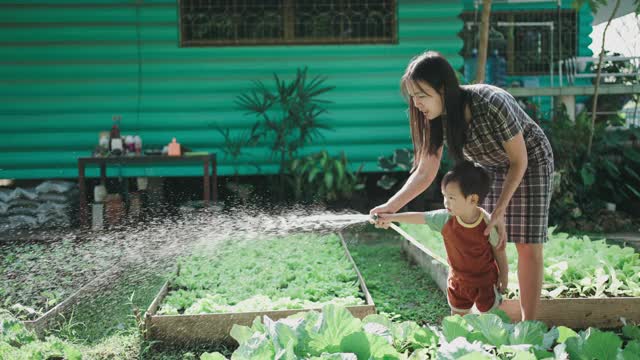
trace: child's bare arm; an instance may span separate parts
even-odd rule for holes
[[[405,223],[412,224],[425,224],[425,218],[423,212],[403,212],[405,213],[385,214],[380,214],[378,218],[382,221],[389,222]]]
[[[508,274],[509,272],[508,267],[508,263],[505,249],[498,250],[495,246],[492,246],[494,257],[498,266],[499,272],[499,276],[498,287],[500,292],[506,291],[508,284]]]

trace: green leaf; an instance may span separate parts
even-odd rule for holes
[[[489,313],[497,315],[505,324],[510,324],[512,320],[511,319],[504,310],[498,308],[491,310]]]
[[[414,331],[410,339],[410,343],[418,345],[418,346],[428,348],[433,347],[433,348],[437,347],[438,341],[438,336],[434,332],[427,328],[422,327]]]
[[[228,359],[221,354],[217,352],[214,353],[204,353],[200,356],[200,360],[226,360]]]
[[[237,350],[231,355],[231,360],[247,360],[270,359],[274,358],[275,354],[273,343],[268,338],[266,334],[256,333],[248,340],[239,346]]]
[[[331,354],[327,353],[323,353],[321,356],[308,358],[310,359],[308,360],[358,360],[357,356],[355,354],[349,353],[335,353]]]
[[[63,351],[65,360],[80,360],[82,359],[82,355],[81,351],[76,348],[72,346],[68,345],[65,344],[63,347]]]
[[[342,341],[340,345],[340,352],[353,353],[357,355],[358,359],[381,359],[385,356],[395,356],[399,355],[387,340],[379,336],[359,331],[346,336]]]
[[[464,358],[464,356],[470,356],[465,359],[491,359],[492,357],[486,352],[484,350],[482,346],[479,342],[470,343],[465,337],[457,337],[454,341],[443,343],[438,350],[438,354],[437,359],[442,360],[458,360]]]
[[[413,157],[413,152],[407,149],[398,149],[394,151],[392,160],[400,169],[404,170],[408,170],[412,167]]]
[[[407,342],[413,339],[413,334],[420,329],[420,326],[416,323],[412,321],[405,321],[401,323],[393,323],[391,328],[393,337],[396,341],[401,343],[403,342]],[[368,317],[363,320],[364,322]]]
[[[627,325],[623,326],[622,331],[623,335],[630,339],[640,341],[640,326],[636,325]]]
[[[382,188],[386,190],[390,190],[396,183],[398,181],[394,178],[385,174],[377,181],[377,185]]]
[[[411,354],[408,360],[423,360],[435,358],[431,355],[430,349],[418,349]]]
[[[597,329],[589,328],[585,334],[584,351],[589,355],[597,359],[612,359],[616,357],[622,344],[622,340],[617,335],[612,332],[605,332]]]
[[[509,330],[512,325],[503,323],[499,316],[492,314],[483,314],[479,315],[471,314],[463,316],[465,321],[475,330],[479,331],[488,340],[491,345],[498,347],[509,343]]]
[[[324,183],[327,189],[331,189],[333,186],[333,182],[334,178],[332,173],[325,173],[324,179]]]
[[[633,193],[636,197],[636,198],[640,199],[640,192],[635,188],[629,184],[625,183],[625,187]]]
[[[571,338],[572,337],[578,337],[579,335],[573,330],[567,327],[563,326],[558,326],[560,327],[557,327],[559,333],[558,340],[557,338],[558,343],[565,343],[567,339]]]
[[[231,337],[236,340],[239,344],[242,344],[246,342],[253,336],[254,332],[252,329],[246,326],[234,324],[230,332]]]
[[[315,168],[311,170],[308,177],[308,183],[312,183],[315,178],[321,171],[319,168]]]
[[[386,157],[382,156],[381,155],[378,159],[378,166],[384,170],[385,171],[390,171],[394,169],[395,169],[396,165],[392,160]]]
[[[640,360],[640,341],[635,341],[635,340],[627,343],[626,347],[624,349],[621,354],[622,358],[622,360]]]
[[[566,340],[566,350],[572,360],[577,359],[583,359],[587,360],[596,359],[615,359],[619,352],[622,341],[618,336],[611,332],[604,332],[594,328],[590,328],[576,337],[571,337]]]
[[[363,328],[366,333],[380,336],[388,340],[389,343],[393,342],[394,337],[393,333],[394,329],[394,324],[386,316],[378,314],[372,314],[365,317],[362,321]]]
[[[588,162],[580,171],[580,176],[581,174],[582,181],[585,187],[590,187],[595,181],[595,173],[592,167]]]
[[[452,342],[455,338],[461,337],[466,338],[470,331],[470,329],[468,324],[463,317],[457,315],[445,317],[442,322],[442,331],[445,338],[448,342]]]
[[[553,350],[553,353],[556,359],[568,359],[569,355],[566,350],[566,346],[565,342],[560,344],[556,345]]]
[[[309,345],[313,355],[318,355],[324,352],[335,352],[339,351],[340,345],[343,339],[347,336],[361,329],[361,321],[353,316],[348,310],[342,307],[338,307],[332,304],[323,307],[322,314],[322,323],[317,333],[310,334],[311,339]]]
[[[538,346],[543,346],[544,335],[547,331],[547,327],[544,323],[535,321],[524,321],[518,323],[513,327],[513,331],[509,335],[509,344],[530,344]]]

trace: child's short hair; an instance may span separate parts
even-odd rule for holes
[[[473,194],[478,195],[479,199],[478,203],[481,204],[484,200],[490,190],[491,180],[487,172],[482,168],[469,161],[462,161],[454,166],[450,171],[446,173],[442,181],[442,185],[443,187],[452,182],[457,183],[460,187],[461,191],[465,198]]]

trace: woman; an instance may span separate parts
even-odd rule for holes
[[[411,175],[405,185],[385,203],[371,210],[370,214],[394,213],[430,186],[438,172],[444,144],[447,144],[449,156],[455,161],[468,160],[477,163],[489,172],[493,180],[492,188],[483,205],[492,215],[486,234],[496,225],[500,238],[500,247],[504,247],[507,241],[515,243],[518,253],[518,274],[522,320],[534,320],[540,297],[543,274],[543,244],[547,239],[548,213],[552,188],[553,156],[550,144],[540,127],[521,109],[514,98],[504,90],[485,84],[460,86],[454,70],[444,57],[436,52],[429,51],[414,58],[409,64],[401,81],[402,94],[408,98],[410,125],[415,157]],[[388,227],[387,223],[378,220],[377,227]]]

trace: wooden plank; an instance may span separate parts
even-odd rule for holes
[[[170,344],[180,344],[225,343],[230,344],[236,342],[229,335],[234,324],[250,326],[256,317],[268,316],[271,320],[277,320],[300,312],[313,311],[321,311],[321,308],[312,308],[289,310],[261,311],[253,312],[213,314],[183,315],[157,315],[157,310],[167,294],[169,289],[168,281],[161,289],[145,313],[145,320],[146,338],[150,340],[159,341]],[[338,234],[347,257],[353,266],[358,278],[359,285],[365,297],[365,305],[350,306],[346,307],[355,317],[362,319],[368,315],[376,313],[375,305],[362,276],[349,252],[343,237]],[[175,275],[179,274],[180,269],[178,268]]]
[[[514,87],[505,89],[514,97],[537,96],[562,96],[566,95],[583,96],[589,96],[594,94],[595,87],[591,85],[587,86],[577,86],[555,87]],[[599,88],[599,95],[624,94],[635,94],[640,93],[640,84],[622,85],[624,84],[618,84],[614,85],[601,85]]]
[[[112,277],[118,274],[122,269],[122,263],[118,262],[112,266],[97,277],[90,281],[57,305],[35,320],[22,321],[26,328],[35,332],[39,338],[43,338],[48,329],[57,319],[59,315],[68,312],[70,308],[80,302],[85,295],[91,293],[100,286],[105,283],[111,282]]]
[[[359,282],[360,286],[365,298],[366,304],[375,305],[366,285],[364,279],[359,270],[349,251],[345,240],[343,235],[340,231],[338,234],[345,253],[353,267],[357,275]]]
[[[575,329],[582,329],[590,327],[605,328],[615,328],[623,325],[622,318],[629,322],[640,323],[640,297],[620,297],[618,298],[573,298],[541,299],[538,311],[537,319],[545,323],[549,326],[565,326]],[[448,265],[440,260],[431,256],[429,252],[423,251],[424,247],[411,238],[404,238],[402,248],[408,258],[430,274],[441,290],[446,294]],[[520,321],[521,317],[519,299],[506,299],[500,307],[515,322]]]

